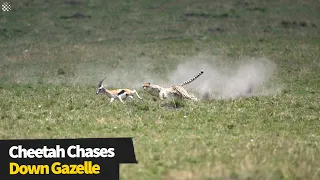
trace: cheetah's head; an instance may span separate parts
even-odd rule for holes
[[[146,90],[150,89],[151,85],[151,83],[149,81],[148,83],[144,83],[143,88],[145,90]]]

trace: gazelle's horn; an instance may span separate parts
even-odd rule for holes
[[[104,78],[99,81],[98,86],[99,87],[101,87],[103,81],[105,80],[106,76]]]
[[[104,88],[108,85],[106,84],[102,87]]]

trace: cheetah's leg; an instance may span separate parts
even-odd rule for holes
[[[167,93],[166,93],[162,90],[160,90],[159,95],[160,99],[163,100],[167,98]]]

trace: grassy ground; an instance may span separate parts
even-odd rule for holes
[[[0,21],[0,139],[29,138],[119,137],[126,136],[133,137],[138,164],[121,166],[121,179],[287,179],[320,179],[320,93],[319,89],[320,81],[320,2],[315,0],[303,1],[282,0],[278,1],[231,1],[187,0],[171,1],[163,0],[155,2],[143,0],[135,1],[105,1],[101,0],[79,1],[11,1],[13,10],[9,12],[1,12]],[[142,84],[150,79],[167,80],[169,73],[175,70],[176,66],[190,58],[200,55],[225,57],[227,62],[237,61],[238,57],[244,56],[255,57],[267,57],[278,65],[274,80],[284,85],[280,93],[274,95],[232,99],[212,100],[196,102],[178,101],[182,108],[174,110],[161,107],[162,102],[154,99],[142,90]],[[107,82],[113,87],[119,88],[126,85],[137,89],[143,100],[127,101],[125,105],[118,103],[108,104],[109,98],[95,95],[97,82],[104,74],[108,75]]]

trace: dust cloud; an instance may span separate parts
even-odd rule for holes
[[[204,70],[204,73],[197,79],[191,83],[185,86],[185,88],[196,93],[200,99],[232,99],[242,97],[271,95],[280,92],[281,86],[273,81],[275,78],[275,74],[277,67],[275,63],[268,59],[263,57],[260,58],[244,57],[234,60],[227,59],[217,56],[197,55],[199,56],[184,59],[184,62],[178,65],[176,70],[170,76],[170,81],[175,84],[179,84],[187,80],[201,71],[199,70]]]

